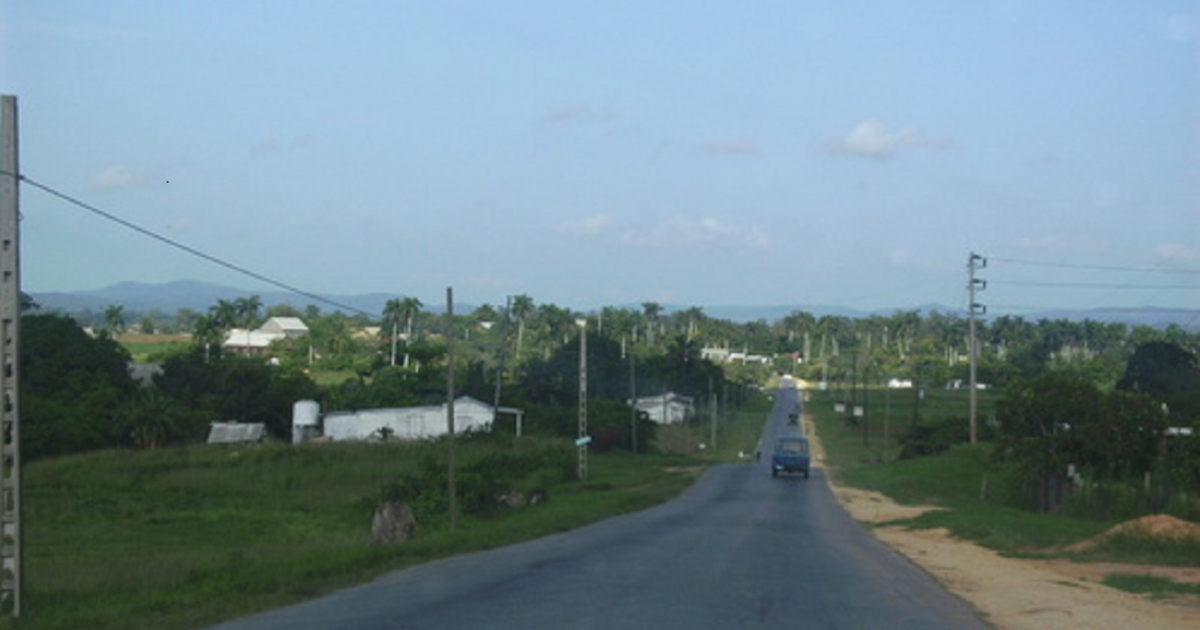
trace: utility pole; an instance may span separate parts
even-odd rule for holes
[[[446,288],[447,347],[447,420],[448,442],[447,450],[448,470],[449,523],[451,531],[456,529],[458,509],[455,470],[455,414],[454,343],[453,294],[451,286]]]
[[[501,403],[502,383],[504,376],[505,366],[507,351],[507,337],[508,325],[511,308],[511,295],[506,298],[506,303],[503,320],[501,321],[499,334],[500,338],[500,346],[496,372],[496,378],[494,398],[493,417],[493,424]]]
[[[638,412],[636,392],[635,367],[635,362],[634,355],[632,350],[628,353],[629,367],[629,384],[630,396],[631,418],[631,452],[635,454],[638,452],[637,431],[637,422]]]
[[[587,480],[587,454],[588,446],[587,421],[587,318],[580,318],[575,321],[580,329],[579,393],[578,422],[578,438],[577,442],[578,454],[578,473],[580,481]]]
[[[976,292],[986,289],[986,281],[976,278],[975,274],[978,269],[986,268],[987,259],[972,252],[968,257],[969,325],[969,403],[970,443],[973,447],[977,442],[977,366],[978,346],[976,328],[976,317],[986,313],[986,306],[976,302]]]
[[[19,390],[19,326],[21,297],[19,243],[19,184],[17,102],[15,96],[3,95],[0,99],[0,614],[10,614],[15,618],[20,616],[22,605],[23,575],[20,433],[18,394]]]

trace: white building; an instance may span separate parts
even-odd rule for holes
[[[308,328],[299,318],[289,317],[272,317],[256,330],[251,330],[236,328],[230,330],[226,336],[223,347],[228,350],[244,354],[265,355],[271,343],[281,339],[291,339],[301,337],[308,333]]]
[[[388,439],[414,440],[438,437],[448,433],[447,420],[447,406],[442,404],[421,407],[374,409],[344,412],[331,412],[324,415],[324,436],[335,441],[378,440],[386,434]],[[484,431],[490,429],[494,419],[493,407],[471,397],[463,396],[454,401],[455,433],[471,430]]]
[[[695,406],[692,398],[671,392],[662,395],[637,398],[632,405],[640,412],[644,412],[650,420],[660,424],[672,424],[685,422],[695,414]]]

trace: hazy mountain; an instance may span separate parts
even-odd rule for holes
[[[287,303],[301,310],[314,303],[324,312],[338,310],[363,312],[375,318],[380,315],[386,302],[399,296],[380,293],[357,295],[326,295],[322,297],[342,307],[293,293],[281,291],[251,291],[195,281],[178,281],[158,284],[123,282],[93,291],[63,292],[32,292],[31,296],[45,310],[75,313],[85,310],[101,312],[110,305],[122,305],[128,313],[155,310],[172,315],[182,307],[203,313],[221,299],[230,300],[258,295],[265,307]],[[701,307],[706,316],[740,323],[763,320],[771,324],[796,311],[805,311],[817,317],[828,316],[863,318],[873,315],[891,315],[898,311],[917,311],[925,315],[932,312],[962,315],[962,309],[936,304],[864,311],[833,305],[769,305],[765,306],[719,305]],[[1192,310],[1145,307],[1141,308],[1108,308],[1046,311],[1020,314],[1027,321],[1046,319],[1085,320],[1162,327],[1174,324],[1191,331],[1200,330],[1200,311]],[[690,306],[663,304],[663,312],[669,314]],[[474,304],[456,304],[456,312],[467,313],[474,309]],[[430,312],[444,311],[444,304],[425,305]],[[641,311],[641,304],[628,304],[621,307]],[[992,318],[1004,313],[988,313]]]

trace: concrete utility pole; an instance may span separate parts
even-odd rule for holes
[[[578,421],[578,438],[577,442],[578,454],[578,474],[581,481],[587,479],[587,458],[588,444],[587,407],[587,318],[576,319],[576,323],[580,329],[579,394]]]
[[[21,296],[19,242],[19,182],[17,104],[16,96],[4,95],[0,97],[0,613],[20,617],[22,605],[23,575],[20,433],[18,394],[19,390],[19,325]]]
[[[986,281],[975,278],[975,270],[986,268],[986,258],[971,252],[968,260],[969,322],[969,407],[970,443],[973,447],[977,442],[977,351],[976,316],[986,313],[986,306],[976,303],[975,299],[977,291],[983,291],[986,287]]]
[[[451,286],[446,288],[447,315],[447,419],[448,441],[447,453],[448,465],[448,482],[449,522],[451,531],[456,529],[458,512],[455,469],[455,414],[454,343],[453,294]]]

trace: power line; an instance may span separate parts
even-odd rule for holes
[[[1145,289],[1149,290],[1200,289],[1200,285],[1142,285],[1098,283],[1056,282],[1001,280],[989,280],[991,284],[1069,288],[1101,289]]]
[[[991,257],[990,260],[1014,264],[1048,267],[1068,268],[1098,270],[1177,274],[1194,275],[1200,275],[1200,270],[1192,269],[1170,269],[1158,267],[1137,267],[1106,265],[1096,265],[1072,263],[1066,263],[995,257]]]
[[[110,221],[189,254],[238,273],[295,294],[344,310],[371,317],[372,314],[352,306],[335,301],[272,278],[206,253],[140,226],[23,175],[1,170],[0,174],[11,176],[50,195],[89,211]]]

